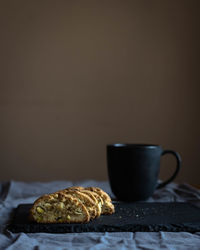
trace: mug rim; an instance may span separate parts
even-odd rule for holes
[[[107,147],[120,148],[128,148],[126,147],[133,148],[156,148],[161,146],[157,144],[138,143],[110,143],[112,144],[107,144]]]

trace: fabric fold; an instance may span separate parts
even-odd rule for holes
[[[23,203],[31,203],[37,198],[45,193],[49,193],[72,186],[97,186],[101,188],[114,198],[109,185],[107,181],[84,180],[82,181],[63,181],[41,182],[32,182],[30,183],[14,181],[0,183],[0,249],[6,249],[10,250],[15,249],[25,250],[30,249],[37,249],[41,250],[45,249],[81,249],[114,249],[118,250],[125,249],[169,249],[179,249],[183,250],[190,249],[199,249],[200,243],[200,232],[195,233],[193,234],[185,232],[174,233],[172,232],[138,232],[134,233],[130,232],[100,233],[71,233],[65,234],[31,233],[27,234],[23,233],[15,234],[6,230],[6,226],[11,218],[13,209]],[[187,184],[182,184],[170,183],[165,187],[155,191],[154,195],[145,202],[172,202],[176,201],[181,202],[200,202],[200,191]]]

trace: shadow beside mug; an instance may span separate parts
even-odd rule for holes
[[[157,145],[143,144],[127,144],[118,143],[107,145],[107,161],[108,175],[110,184],[112,191],[118,200],[127,201],[139,201],[147,199],[154,194],[155,189],[163,187],[175,179],[180,169],[181,163],[181,159],[180,155],[176,152],[172,150],[163,150],[161,146]],[[158,176],[159,174],[161,157],[166,154],[170,154],[174,155],[177,161],[176,169],[172,175],[169,179],[163,182],[158,184]]]

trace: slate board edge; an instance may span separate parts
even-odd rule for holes
[[[200,225],[198,224],[194,226],[187,223],[185,224],[173,224],[165,225],[161,224],[151,225],[145,225],[135,224],[127,225],[126,228],[121,229],[120,227],[109,227],[105,228],[104,226],[99,226],[95,228],[89,226],[85,227],[85,226],[81,224],[70,226],[70,227],[65,225],[59,224],[59,227],[49,227],[49,224],[40,224],[39,226],[36,224],[25,225],[21,224],[10,224],[7,229],[12,232],[14,233],[18,233],[22,232],[27,233],[71,233],[94,232],[157,232],[161,231],[170,232],[189,232],[191,233],[200,232]]]

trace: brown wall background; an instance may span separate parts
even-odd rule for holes
[[[199,162],[200,147],[199,84],[200,4],[199,0],[151,1],[35,1],[16,1],[2,0],[0,4],[0,152],[1,181],[9,179],[31,181],[37,180],[44,181],[60,179],[78,180],[91,178],[100,180],[107,179],[106,160],[106,144],[116,142],[141,142],[161,144],[165,148],[175,149],[181,154],[183,161],[182,169],[176,181],[199,184],[200,169]],[[166,179],[174,169],[175,160],[171,156],[163,158],[160,178]]]

